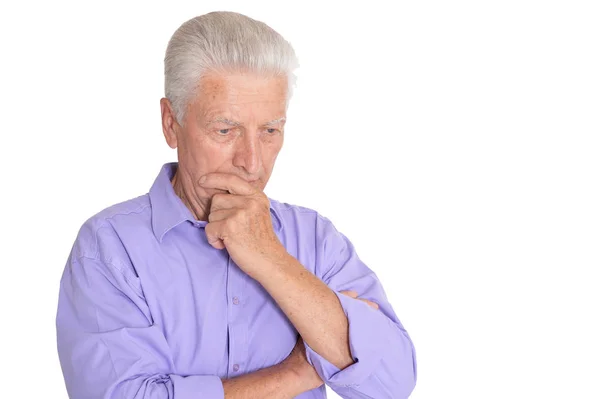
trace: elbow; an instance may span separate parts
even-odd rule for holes
[[[373,375],[379,386],[375,391],[379,392],[377,397],[383,397],[391,399],[404,399],[409,398],[416,385],[416,377],[412,370],[402,369],[401,373],[397,373],[387,380],[379,377],[375,374]]]
[[[173,383],[167,374],[156,374],[154,375],[147,375],[132,379],[122,381],[116,384],[114,390],[110,388],[104,397],[108,399],[118,398],[151,399],[169,399],[173,397]]]
[[[414,389],[416,385],[416,378],[411,374],[402,378],[396,389],[396,393],[392,398],[409,398]]]
[[[402,357],[400,369],[402,372],[398,379],[399,383],[397,389],[397,396],[393,397],[404,398],[408,398],[416,386],[417,376],[416,356],[414,346],[407,335],[406,338],[408,345]]]
[[[415,388],[417,379],[417,373],[416,356],[414,346],[408,335],[404,332],[404,338],[401,344],[396,347],[399,350],[390,351],[386,361],[387,365],[385,374],[386,378],[379,378],[384,376],[377,376],[381,387],[381,392],[387,392],[390,398],[400,399],[409,397]],[[384,381],[389,381],[389,384],[384,384]]]

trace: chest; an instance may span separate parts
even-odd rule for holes
[[[297,331],[270,296],[259,283],[248,276],[232,261],[225,250],[215,250],[203,247],[194,242],[179,241],[176,247],[168,247],[152,260],[145,259],[140,274],[144,287],[144,292],[154,323],[160,326],[171,350],[172,359],[176,372],[183,375],[200,374],[218,375],[223,378],[230,378],[280,363],[289,355],[296,341]]]

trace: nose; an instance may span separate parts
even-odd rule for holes
[[[253,175],[257,174],[261,166],[260,150],[261,151],[260,143],[256,135],[252,134],[246,134],[239,141],[239,143],[234,160],[234,166],[244,168],[248,175]]]

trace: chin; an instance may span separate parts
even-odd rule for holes
[[[253,182],[250,182],[250,184],[254,187],[258,188],[262,191],[264,189],[265,185],[261,180],[257,180]]]

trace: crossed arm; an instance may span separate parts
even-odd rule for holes
[[[416,378],[414,350],[410,339],[394,313],[376,276],[358,258],[349,241],[333,231],[324,241],[329,253],[323,257],[318,279],[291,256],[279,259],[272,264],[273,276],[255,276],[286,314],[302,337],[301,345],[281,364],[228,380],[221,380],[218,376],[200,375],[182,376],[171,374],[173,369],[169,359],[164,356],[170,349],[159,328],[150,324],[145,302],[124,272],[94,258],[70,258],[61,282],[57,323],[58,350],[70,398],[200,399],[207,398],[291,398],[324,382],[345,399],[370,397],[379,398],[407,398],[414,386]],[[119,352],[118,362],[114,363],[110,356],[113,350]],[[102,329],[96,324],[99,316],[103,322]],[[370,299],[378,304],[379,309],[368,303]],[[353,298],[357,294],[365,301]]]
[[[348,399],[369,397],[380,398],[407,398],[416,384],[416,362],[413,344],[388,302],[382,286],[376,276],[358,257],[350,241],[336,230],[329,236],[337,237],[337,242],[331,241],[327,244],[333,248],[334,260],[325,261],[331,267],[324,271],[322,280],[311,273],[291,255],[273,262],[267,269],[271,272],[253,276],[273,298],[303,338],[308,361],[323,381],[343,398]]]
[[[311,390],[323,384],[323,381],[306,358],[303,341],[301,337],[296,346],[288,358],[282,363],[250,373],[230,379],[222,379],[225,399],[252,398],[262,398],[285,399],[292,398],[306,391]],[[376,310],[379,306],[375,303],[363,298],[358,298],[355,291],[344,290],[341,293],[350,297],[363,301]]]

